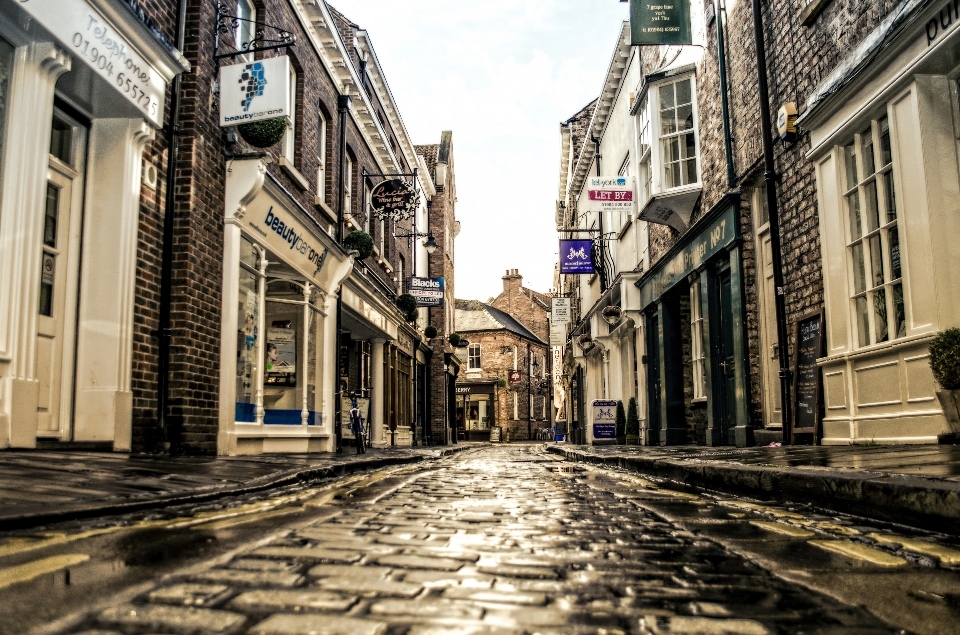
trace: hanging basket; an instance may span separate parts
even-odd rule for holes
[[[428,325],[424,330],[424,334],[429,340],[437,336],[438,331],[436,327],[432,325]]]
[[[602,308],[601,314],[604,320],[611,326],[618,324],[621,321],[623,313],[622,309],[618,306],[612,305]]]
[[[283,137],[287,129],[287,121],[285,117],[278,117],[276,118],[241,124],[237,125],[237,130],[241,137],[249,144],[258,148],[267,148],[272,146],[279,142]]]
[[[417,301],[415,297],[410,294],[405,294],[398,295],[396,302],[398,308],[408,322],[412,322],[416,320],[419,314],[417,307]]]
[[[582,350],[587,351],[591,349],[596,345],[589,333],[584,333],[577,337],[577,344]]]
[[[448,337],[450,344],[455,347],[460,343],[461,337],[458,333],[451,333]]]
[[[344,238],[343,243],[344,247],[348,250],[352,249],[360,252],[356,259],[363,260],[372,254],[374,244],[372,237],[367,232],[356,230],[351,232]]]

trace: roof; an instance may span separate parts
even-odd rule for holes
[[[436,166],[439,148],[440,148],[439,144],[428,144],[426,145],[415,145],[414,147],[417,154],[422,156],[432,176]]]
[[[455,327],[458,333],[505,330],[544,346],[548,345],[514,317],[487,304],[476,300],[459,300],[455,301]]]

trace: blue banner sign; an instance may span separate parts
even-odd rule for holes
[[[417,301],[417,306],[422,307],[439,307],[444,305],[444,278],[433,278],[411,277],[408,280],[408,292],[415,297]]]
[[[560,274],[590,274],[594,273],[594,266],[592,256],[593,243],[591,239],[560,239]]]

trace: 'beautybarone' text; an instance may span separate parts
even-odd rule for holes
[[[308,261],[314,264],[316,268],[313,275],[316,275],[322,267],[328,254],[328,249],[324,248],[322,252],[319,251],[307,242],[302,235],[298,234],[293,227],[285,224],[278,216],[273,213],[273,206],[271,206],[264,220],[265,225],[276,233],[285,241],[289,244],[289,248],[298,252],[307,257]]]

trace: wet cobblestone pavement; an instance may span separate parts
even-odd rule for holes
[[[323,521],[303,523],[215,561],[165,578],[120,603],[94,612],[55,632],[88,635],[216,634],[283,635],[410,635],[530,633],[630,634],[902,633],[867,613],[778,578],[722,546],[663,519],[643,505],[643,493],[624,486],[615,474],[600,474],[567,465],[531,446],[479,449],[414,470],[374,497],[332,501],[333,511]]]

